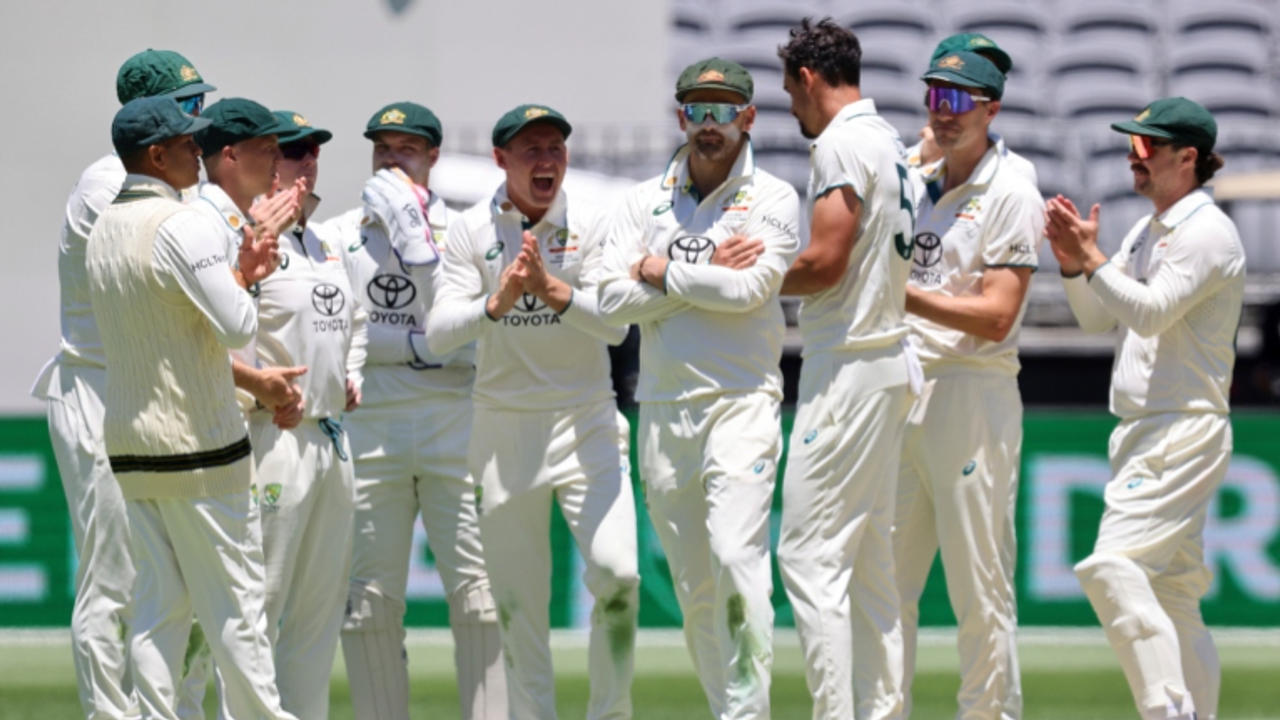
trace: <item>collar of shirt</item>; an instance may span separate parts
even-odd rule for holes
[[[961,185],[951,189],[953,191],[972,185],[986,185],[991,182],[1000,164],[1000,160],[1006,151],[1003,141],[999,136],[987,135],[992,143],[966,181]],[[945,157],[931,166],[921,168],[929,195],[935,203],[942,197],[946,173]]]
[[[847,104],[841,108],[819,135],[810,144],[811,149],[817,145],[827,134],[833,132],[843,124],[859,116],[877,114],[873,98],[863,98],[857,101]]]
[[[692,143],[686,143],[674,153],[662,178],[661,187],[665,190],[679,188],[680,193],[689,195],[699,203],[706,199],[699,196],[689,172],[689,157],[692,151]],[[706,197],[713,197],[722,189],[739,180],[753,176],[755,169],[753,145],[748,134],[747,140],[735,161],[725,181]]]
[[[536,235],[538,229],[545,225],[558,229],[567,227],[567,204],[565,191],[562,186],[558,191],[556,198],[541,219],[536,223],[531,223],[508,196],[505,181],[497,190],[491,202],[491,211],[496,220],[503,219],[516,223],[523,229],[534,230]]]
[[[1203,207],[1214,203],[1210,189],[1201,187],[1191,191],[1176,202],[1157,217],[1153,218],[1153,222],[1159,224],[1166,230],[1171,231]]]
[[[146,196],[158,196],[177,201],[181,201],[180,193],[165,181],[153,176],[142,174],[128,173],[119,193],[118,199],[130,199],[130,196],[136,196],[140,198]]]
[[[240,232],[245,224],[249,224],[235,203],[221,187],[211,182],[205,182],[200,185],[199,192],[200,198],[216,209],[230,228],[235,231]]]

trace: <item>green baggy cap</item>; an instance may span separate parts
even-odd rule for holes
[[[174,137],[194,133],[209,125],[208,119],[195,117],[184,113],[176,101],[169,97],[141,97],[127,102],[114,116],[111,128],[112,143],[118,155],[126,156],[152,145]]]
[[[994,63],[1001,73],[1007,75],[1012,68],[1013,64],[1010,56],[992,40],[981,33],[959,33],[944,38],[936,47],[930,59],[931,63],[950,53],[963,50],[973,52],[988,58]]]
[[[116,85],[118,99],[123,104],[140,97],[156,96],[187,97],[216,90],[215,86],[205,83],[201,75],[185,57],[175,51],[147,49],[132,56],[125,61],[118,71]]]
[[[516,107],[501,116],[495,125],[492,132],[492,143],[494,147],[503,147],[523,129],[530,124],[539,123],[551,124],[560,130],[567,139],[571,132],[572,128],[566,118],[559,112],[545,105],[525,104]]]
[[[210,120],[209,126],[194,135],[205,156],[210,156],[225,147],[247,139],[269,135],[277,135],[292,130],[292,125],[283,123],[264,106],[254,101],[243,98],[224,98],[205,108],[201,117]]]
[[[1002,97],[1005,77],[991,60],[970,51],[956,51],[933,60],[928,70],[921,77],[921,81],[940,80],[964,87],[983,89],[988,91],[993,99],[997,100]]]
[[[378,110],[367,123],[364,137],[371,140],[376,132],[387,130],[403,132],[426,137],[433,147],[440,147],[442,140],[442,128],[440,120],[430,109],[415,103],[405,101],[392,103]]]
[[[1184,97],[1171,97],[1156,100],[1143,109],[1133,120],[1110,124],[1111,128],[1119,132],[1168,139],[1179,145],[1187,145],[1211,151],[1216,142],[1217,125],[1210,112],[1203,106]]]
[[[297,112],[286,110],[279,110],[273,112],[279,126],[283,128],[278,134],[278,140],[281,145],[300,140],[310,138],[317,144],[323,144],[332,139],[332,133],[327,130],[313,127],[307,119]]]
[[[677,79],[675,97],[678,102],[683,102],[685,96],[693,91],[703,89],[720,89],[734,92],[742,96],[748,104],[752,99],[754,87],[752,77],[745,67],[735,62],[717,57],[713,57],[692,64],[683,70]]]

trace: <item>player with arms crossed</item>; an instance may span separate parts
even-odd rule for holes
[[[408,720],[409,691],[404,623],[406,589],[415,518],[421,516],[448,602],[462,718],[472,720],[504,716],[508,705],[497,618],[486,571],[465,452],[470,431],[474,346],[465,345],[442,355],[428,351],[424,331],[441,273],[440,254],[446,232],[456,217],[427,185],[438,155],[443,132],[439,119],[426,106],[400,101],[381,108],[370,117],[363,136],[372,141],[372,177],[365,183],[362,206],[326,222],[315,231],[342,255],[353,289],[370,316],[360,409],[346,420],[356,475],[356,522],[347,614],[342,631],[343,652],[357,715],[368,720]]]
[[[685,638],[714,718],[768,718],[773,618],[769,522],[781,443],[779,408],[782,392],[779,368],[784,326],[777,290],[798,249],[799,201],[794,189],[756,166],[748,135],[755,117],[752,76],[740,64],[712,57],[685,68],[676,82],[677,119],[690,142],[678,149],[664,173],[635,187],[616,211],[608,235],[600,293],[601,310],[612,323],[639,323],[641,337],[640,376],[636,397],[640,401],[639,458],[647,505],[668,562],[684,619]]]
[[[903,444],[893,539],[904,634],[904,689],[909,716],[920,599],[933,558],[940,548],[950,602],[957,618],[962,672],[958,718],[1020,718],[1022,703],[1016,648],[1016,605],[1013,583],[1016,555],[1014,519],[1022,437],[1022,404],[1017,382],[1017,341],[1044,223],[1043,202],[1036,188],[1006,156],[989,132],[1004,90],[1004,76],[990,60],[969,51],[957,51],[935,59],[924,75],[929,122],[943,155],[916,194],[919,204],[906,304],[912,342],[922,361],[926,384],[909,418]]]
[[[891,538],[895,489],[904,427],[912,393],[922,383],[918,362],[907,346],[904,304],[913,233],[914,207],[900,137],[859,91],[861,48],[854,34],[827,19],[812,26],[807,18],[778,52],[785,66],[784,83],[803,134],[811,139],[810,240],[784,279],[781,293],[804,296],[799,322],[805,348],[797,407],[783,489],[783,511],[778,560],[802,643],[814,718],[896,719],[902,716],[902,634]]]
[[[627,424],[616,409],[605,345],[621,343],[626,329],[606,325],[597,309],[593,272],[599,261],[600,242],[593,208],[560,189],[569,160],[566,140],[572,129],[563,115],[543,105],[520,105],[502,116],[493,129],[494,158],[507,179],[491,198],[466,211],[450,230],[435,308],[426,325],[429,348],[441,354],[478,339],[474,415],[468,459],[473,474],[486,560],[502,622],[502,641],[511,696],[511,718],[553,720],[556,716],[549,638],[550,572],[550,503],[557,501],[585,563],[584,582],[594,597],[589,644],[590,693],[586,718],[629,718],[638,581],[634,500],[625,468]]]
[[[1072,202],[1062,196],[1049,200],[1047,234],[1061,267],[1071,308],[1084,331],[1101,332],[1120,326],[1110,392],[1110,411],[1121,420],[1110,437],[1109,454],[1113,477],[1106,487],[1106,506],[1093,552],[1074,569],[1119,659],[1143,720],[1215,720],[1222,672],[1214,643],[1198,606],[1213,577],[1203,560],[1206,513],[1228,469],[1232,451],[1229,397],[1245,282],[1245,254],[1234,222],[1216,206],[1205,184],[1224,163],[1213,151],[1218,127],[1208,110],[1193,101],[1177,97],[1155,100],[1131,120],[1110,125],[1130,137],[1129,160],[1136,192],[1152,201],[1153,213],[1138,220],[1109,261],[1097,246],[1099,206],[1083,220]]]

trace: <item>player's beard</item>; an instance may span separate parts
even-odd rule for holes
[[[685,130],[688,140],[693,151],[706,160],[717,161],[724,157],[725,153],[736,152],[742,136],[742,131],[735,125],[731,123],[724,125],[715,125],[714,129],[719,138],[714,137],[711,133],[704,134],[704,125],[688,125]]]

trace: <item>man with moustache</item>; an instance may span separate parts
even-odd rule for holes
[[[598,310],[594,281],[601,248],[597,209],[566,194],[561,187],[570,157],[566,143],[572,127],[560,113],[544,105],[520,105],[501,116],[492,132],[495,161],[506,177],[493,196],[464,212],[449,231],[435,308],[427,320],[427,340],[433,353],[446,353],[477,340],[474,415],[468,454],[488,570],[502,623],[502,641],[514,720],[555,720],[556,714],[549,636],[551,555],[548,546],[551,502],[557,502],[585,563],[584,582],[596,601],[591,613],[588,658],[590,689],[586,718],[630,718],[638,582],[635,509],[626,466],[628,425],[616,408],[606,346],[622,343],[626,330],[606,323]]]
[[[784,278],[781,293],[804,296],[798,323],[804,344],[798,401],[783,489],[783,508],[778,560],[802,644],[814,718],[886,719],[902,717],[902,637],[891,539],[895,484],[907,411],[921,381],[919,366],[906,344],[905,295],[914,227],[914,203],[900,137],[860,92],[861,46],[853,33],[828,19],[812,25],[806,18],[778,53],[785,67],[784,83],[803,134],[811,139],[810,240]]]
[[[439,156],[443,127],[434,113],[422,105],[405,101],[388,104],[370,116],[364,136],[372,141],[372,176],[365,185],[362,205],[315,228],[317,235],[341,255],[358,301],[369,313],[360,410],[345,421],[355,472],[355,530],[348,603],[341,638],[354,707],[360,717],[375,720],[408,720],[409,690],[404,626],[405,598],[415,518],[420,514],[448,602],[463,720],[506,716],[507,699],[497,615],[485,569],[473,491],[465,456],[471,424],[471,393],[475,377],[472,343],[440,355],[429,351],[423,331],[433,310],[440,274],[439,254],[455,216],[429,187],[430,173]]]
[[[1022,437],[1022,404],[1018,386],[1018,335],[1044,224],[1043,203],[1037,189],[1005,154],[990,132],[1004,89],[1004,75],[988,58],[962,49],[934,59],[924,75],[929,122],[944,157],[922,177],[906,305],[911,342],[923,365],[925,384],[908,420],[901,457],[893,539],[904,636],[906,715],[910,713],[920,596],[935,555],[940,551],[950,600],[958,622],[962,676],[958,697],[960,718],[1020,718],[1022,703],[1016,648],[1016,606],[1012,577],[1017,559],[1014,520]]]
[[[714,718],[768,718],[772,654],[773,607],[769,542],[769,519],[781,446],[780,407],[782,388],[779,366],[785,325],[777,293],[799,248],[799,201],[793,187],[757,167],[748,135],[755,117],[752,76],[740,64],[713,57],[687,67],[676,81],[677,119],[689,142],[677,151],[664,173],[633,188],[615,214],[607,238],[599,291],[602,316],[616,324],[639,323],[641,338],[640,375],[636,396],[640,403],[639,458],[648,507],[667,558],[684,619],[684,635]]]
[[[328,717],[329,682],[347,595],[354,512],[354,482],[348,444],[342,429],[341,414],[357,405],[359,363],[363,355],[365,313],[356,300],[339,254],[307,226],[315,201],[306,204],[296,224],[279,239],[279,269],[257,284],[258,329],[254,345],[254,364],[269,367],[307,366],[309,372],[298,378],[301,396],[295,407],[273,414],[260,407],[248,415],[254,462],[254,487],[261,515],[265,572],[267,633],[273,649],[282,708],[300,718]],[[277,171],[280,184],[298,187],[314,199],[320,148],[333,134],[313,126],[296,111],[276,111],[280,149]]]
[[[1153,213],[1137,221],[1109,260],[1097,246],[1099,205],[1084,220],[1069,199],[1059,196],[1049,201],[1047,235],[1061,267],[1070,305],[1083,330],[1102,333],[1119,326],[1109,408],[1120,420],[1108,444],[1113,477],[1106,487],[1106,506],[1093,552],[1074,569],[1118,657],[1143,720],[1217,718],[1221,671],[1216,648],[1199,610],[1200,599],[1211,585],[1212,573],[1203,561],[1206,513],[1227,471],[1232,452],[1229,397],[1245,280],[1245,254],[1235,226],[1203,186],[1224,163],[1214,151],[1218,125],[1206,108],[1180,96],[1153,101],[1132,120],[1111,124],[1113,130],[1129,135],[1135,191],[1152,201]]]

